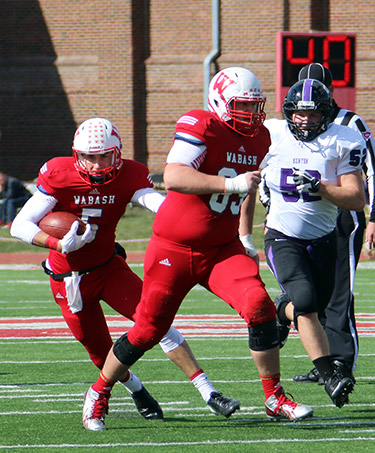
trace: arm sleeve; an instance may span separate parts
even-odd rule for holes
[[[206,154],[206,146],[200,141],[194,137],[184,133],[176,134],[175,140],[166,160],[167,164],[172,163],[181,163],[193,168],[198,169],[203,161]]]
[[[155,213],[157,212],[160,206],[163,202],[165,198],[162,194],[156,191],[151,188],[144,188],[136,191],[131,199],[131,202],[136,203],[141,206]]]
[[[366,164],[366,173],[367,185],[369,197],[369,205],[370,221],[375,223],[375,143],[373,138],[371,134],[368,140],[366,140],[367,149]]]
[[[370,221],[375,222],[375,180],[374,176],[375,160],[375,141],[370,129],[364,120],[360,116],[356,114],[352,118],[348,124],[349,127],[361,133],[365,141],[367,150],[365,170],[367,182],[369,197],[369,201]]]
[[[53,209],[57,202],[55,198],[49,195],[44,194],[38,190],[25,204],[14,220],[11,227],[11,235],[27,243],[31,244],[35,235],[41,230],[38,225],[39,221],[49,213]]]

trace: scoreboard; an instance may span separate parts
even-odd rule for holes
[[[356,38],[355,34],[345,33],[332,33],[326,32],[302,33],[281,32],[277,34],[277,80],[276,93],[277,111],[281,111],[284,99],[289,89],[298,79],[298,74],[301,68],[306,65],[312,63],[321,63],[331,71],[333,78],[334,91],[333,96],[340,106],[351,110],[355,110],[355,98],[356,90],[355,86]]]

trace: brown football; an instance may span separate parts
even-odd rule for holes
[[[85,232],[86,225],[75,215],[73,213],[61,211],[57,211],[49,214],[40,220],[39,225],[40,228],[49,235],[57,238],[62,239],[65,235],[70,229],[73,222],[78,220],[80,224],[77,233],[80,235]]]

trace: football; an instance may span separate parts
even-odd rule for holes
[[[86,226],[77,216],[72,213],[61,211],[57,211],[49,214],[40,220],[39,226],[43,231],[49,235],[57,238],[61,240],[70,229],[73,222],[77,220],[79,221],[79,227],[77,233],[78,235],[82,235],[85,231]]]

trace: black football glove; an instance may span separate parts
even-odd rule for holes
[[[263,176],[258,187],[259,191],[259,199],[262,204],[266,209],[268,214],[270,207],[270,190],[266,183],[265,179]]]
[[[119,255],[121,257],[125,260],[127,259],[127,255],[125,249],[117,242],[115,242],[115,254]]]
[[[314,177],[306,171],[301,171],[293,167],[293,176],[298,192],[308,191],[314,193],[318,191],[321,183],[320,180]]]

